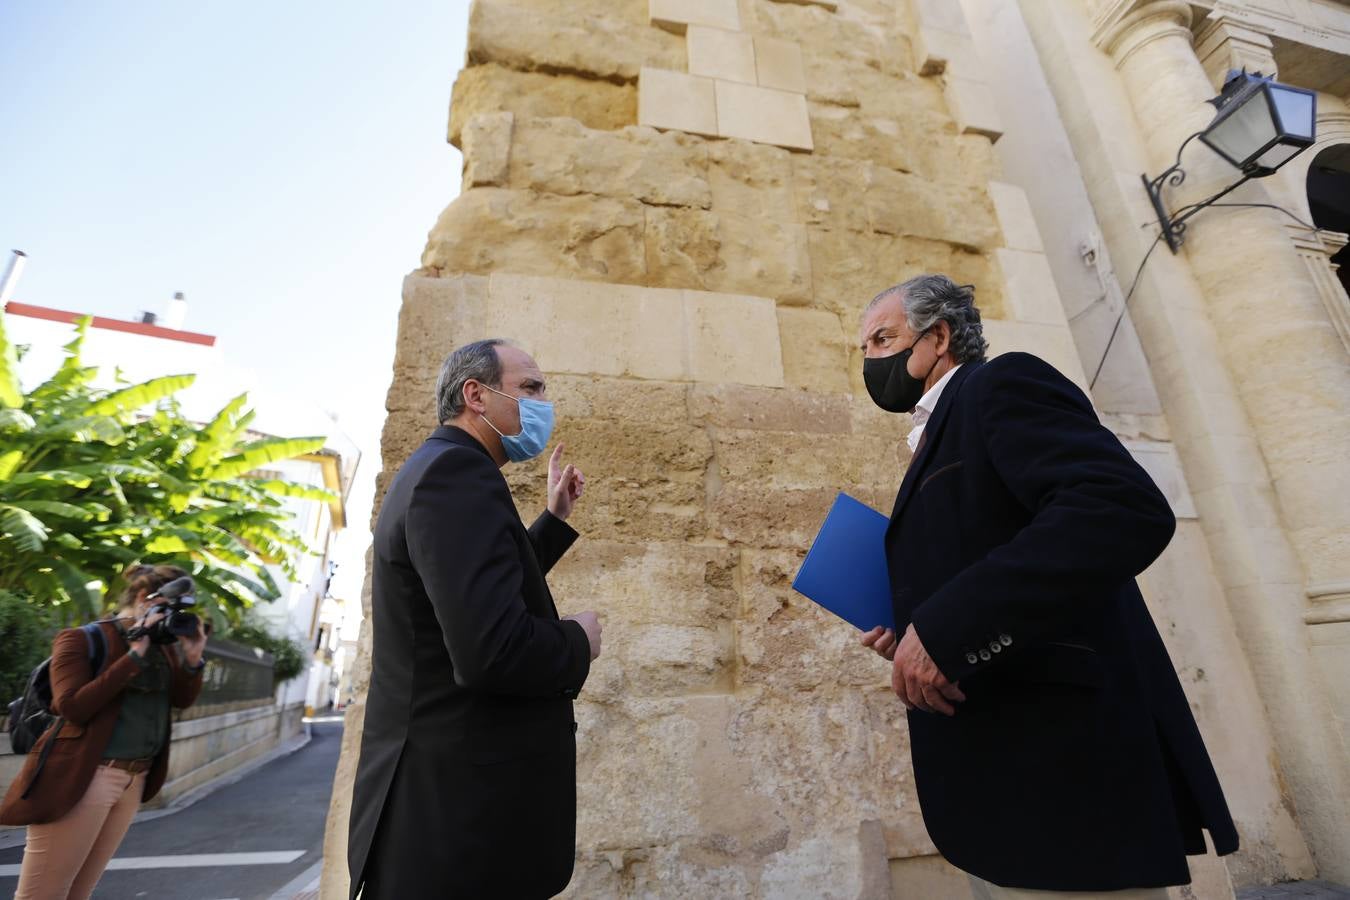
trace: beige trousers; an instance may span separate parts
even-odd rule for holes
[[[969,874],[972,890],[975,900],[1094,900],[1094,898],[1108,898],[1108,900],[1167,900],[1168,894],[1166,888],[1155,888],[1135,889],[1107,892],[1063,892],[1010,888],[998,886]]]
[[[146,774],[132,774],[122,770],[100,765],[82,799],[62,818],[47,824],[28,826],[25,847],[15,900],[88,900],[125,835],[139,807]]]

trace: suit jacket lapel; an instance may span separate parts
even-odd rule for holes
[[[924,440],[919,450],[912,459],[901,485],[891,518],[891,526],[897,522],[924,468],[932,457],[963,382],[979,364],[963,364],[955,373],[943,390],[936,407],[924,429]]]
[[[513,506],[513,511],[524,539],[524,552],[539,578],[543,591],[543,598],[554,619],[559,618],[555,600],[552,596],[543,573],[542,566],[537,557],[527,529],[519,517]],[[478,450],[486,456],[490,456],[486,448],[467,432],[455,426],[441,426],[431,434],[429,440],[441,440]]]

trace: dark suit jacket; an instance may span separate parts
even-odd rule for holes
[[[480,443],[459,428],[442,427],[408,459],[388,488],[374,533],[373,592],[373,663],[350,821],[349,866],[353,898],[364,883],[366,900],[466,897],[545,897],[560,892],[571,878],[575,849],[575,750],[572,702],[590,671],[589,643],[579,623],[560,621],[544,577],[578,535],[546,511],[528,531],[520,520],[501,472]]]
[[[104,666],[97,677],[93,676],[86,637],[79,628],[61,631],[54,640],[50,670],[53,709],[61,718],[38,739],[0,806],[0,825],[46,824],[62,817],[83,797],[113,735],[127,685],[142,669],[128,653],[129,647],[114,622],[102,622],[101,626],[107,650]],[[168,695],[173,708],[191,707],[202,689],[202,674],[185,672],[174,649],[152,645],[150,652],[163,652],[173,674]],[[171,745],[167,734],[162,748],[146,775],[141,801],[153,799],[165,782]],[[46,745],[55,742],[39,773],[38,768]]]
[[[1134,580],[1167,546],[1176,524],[1166,499],[1113,435],[1099,423],[1085,395],[1063,376],[1037,357],[1016,353],[959,368],[943,391],[899,492],[886,539],[898,635],[911,623],[941,671],[968,695],[953,717],[915,711],[908,714],[917,792],[930,837],[949,862],[990,882],[1009,887],[1087,892],[1174,885],[1190,881],[1185,855],[1205,853],[1204,827],[1220,854],[1233,852],[1239,842],[1218,780],[1168,655]]]

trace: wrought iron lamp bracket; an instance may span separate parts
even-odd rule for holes
[[[1187,220],[1252,178],[1263,174],[1261,170],[1244,171],[1242,178],[1215,194],[1197,203],[1187,205],[1176,215],[1168,213],[1162,198],[1163,185],[1178,186],[1185,181],[1186,171],[1181,165],[1181,156],[1188,143],[1203,134],[1203,130],[1189,136],[1179,147],[1175,163],[1152,180],[1145,175],[1140,176],[1158,219],[1163,238],[1174,255],[1184,240]]]

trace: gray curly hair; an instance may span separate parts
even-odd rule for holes
[[[867,312],[887,298],[898,295],[901,299],[909,328],[916,336],[930,329],[940,320],[946,321],[951,331],[950,350],[958,363],[984,361],[989,344],[983,335],[980,312],[974,302],[974,285],[958,285],[943,274],[923,274],[887,289],[872,299],[867,308]]]

